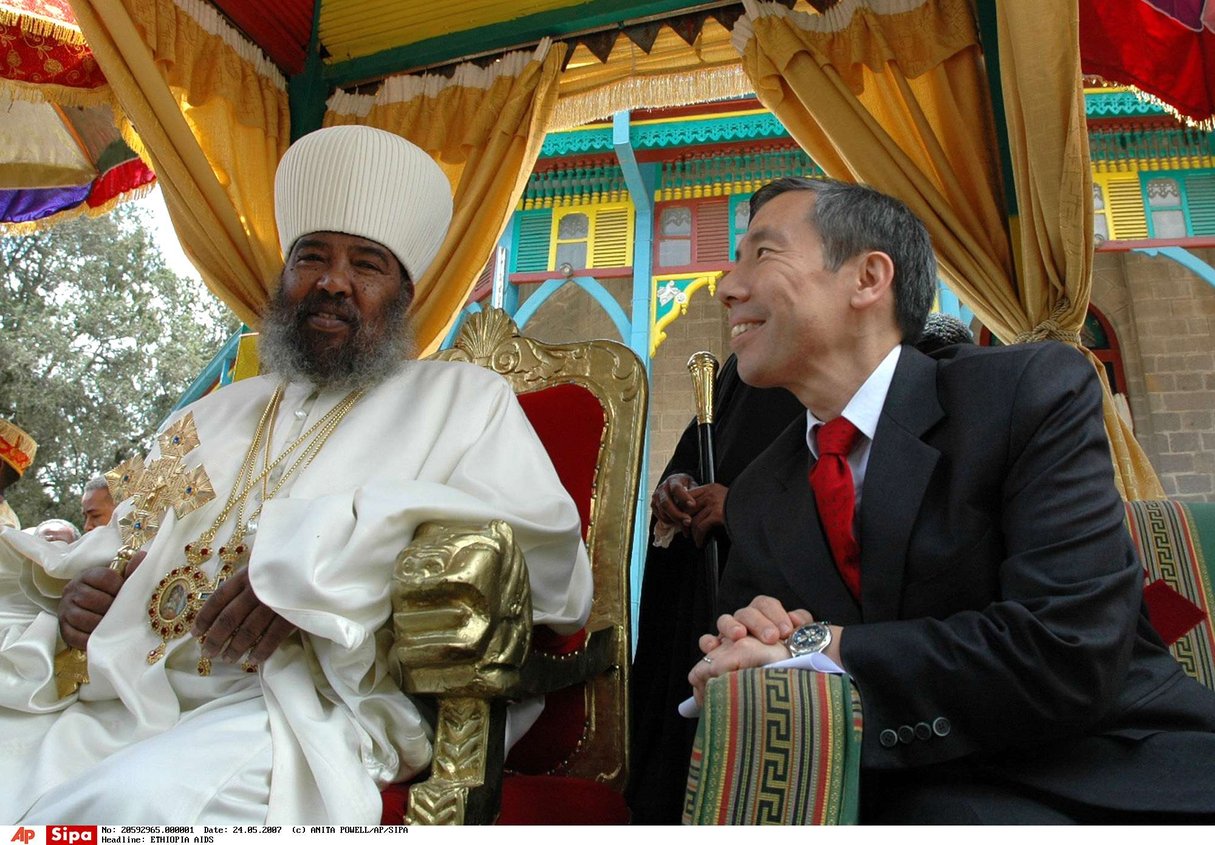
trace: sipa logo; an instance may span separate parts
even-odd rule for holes
[[[66,845],[94,845],[98,842],[96,826],[70,825],[52,825],[46,827],[48,843],[62,843]]]
[[[23,845],[28,845],[36,835],[34,830],[22,826],[17,829],[10,841],[11,842],[19,842]]]

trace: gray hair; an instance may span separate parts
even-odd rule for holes
[[[888,254],[894,265],[894,292],[896,317],[904,343],[913,344],[919,339],[936,293],[937,263],[926,228],[904,203],[869,186],[822,178],[786,177],[769,182],[750,197],[750,219],[754,220],[759,209],[770,200],[788,191],[803,190],[812,192],[817,197],[807,222],[818,232],[828,270],[837,270],[846,261],[865,251],[874,250]]]
[[[109,485],[104,475],[99,474],[90,479],[84,486],[83,494],[86,495],[91,492],[103,489],[109,491]]]
[[[371,387],[396,371],[404,360],[414,357],[416,348],[411,321],[406,317],[413,298],[413,287],[400,263],[401,285],[398,294],[375,319],[382,324],[380,330],[355,312],[349,313],[355,324],[354,336],[340,350],[319,352],[311,347],[303,329],[311,298],[322,295],[315,291],[294,307],[288,301],[280,279],[280,284],[262,320],[258,351],[263,371],[276,373],[287,381],[307,380],[326,388],[350,389]]]

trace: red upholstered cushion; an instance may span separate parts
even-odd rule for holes
[[[629,811],[622,795],[603,784],[587,780],[552,776],[509,775],[504,779],[501,809],[497,824],[506,825],[621,825],[629,823]],[[396,784],[382,792],[383,808],[381,825],[400,825],[408,805],[408,784]]]
[[[605,423],[604,411],[598,399],[587,389],[577,384],[562,384],[518,396],[519,402],[545,448],[563,485],[577,506],[585,540],[590,524],[590,508],[597,461]]]
[[[381,825],[398,825],[403,823],[404,816],[409,804],[409,783],[399,783],[391,785],[381,792],[382,808]]]
[[[505,764],[508,771],[530,774],[541,774],[551,771],[566,760],[576,748],[586,729],[586,716],[584,684],[548,693],[545,697],[545,707],[535,724],[515,745],[509,753]],[[581,648],[586,640],[585,628],[570,636],[559,635],[543,625],[534,629],[532,645],[535,650],[551,655],[569,654]]]
[[[623,825],[629,822],[629,811],[622,795],[604,784],[582,779],[551,776],[510,775],[504,779],[501,812],[496,824],[503,825]]]
[[[534,725],[516,744],[507,756],[506,770],[527,774],[542,774],[553,770],[571,756],[586,731],[585,692],[582,684],[558,690],[545,695],[545,708]]]

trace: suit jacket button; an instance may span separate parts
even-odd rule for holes
[[[940,737],[946,737],[951,731],[951,725],[950,720],[945,717],[938,717],[933,722],[931,726],[933,733]]]
[[[915,737],[914,729],[909,725],[903,725],[898,728],[897,737],[899,742],[905,744],[909,744],[914,741]]]
[[[922,741],[927,741],[933,737],[933,731],[931,726],[926,722],[919,722],[914,727],[915,737]]]
[[[882,747],[887,748],[893,748],[898,742],[898,737],[894,730],[886,729],[879,734],[879,741]]]

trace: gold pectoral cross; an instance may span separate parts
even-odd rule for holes
[[[122,572],[135,553],[155,536],[165,512],[172,507],[179,519],[215,498],[213,487],[202,464],[187,469],[185,458],[200,443],[191,413],[186,413],[158,437],[160,456],[150,462],[135,456],[105,474],[115,502],[132,498],[132,509],[119,520],[118,525],[123,544],[110,565],[111,569]],[[86,653],[82,650],[69,648],[56,655],[54,663],[59,697],[64,698],[76,691],[81,684],[89,682]]]

